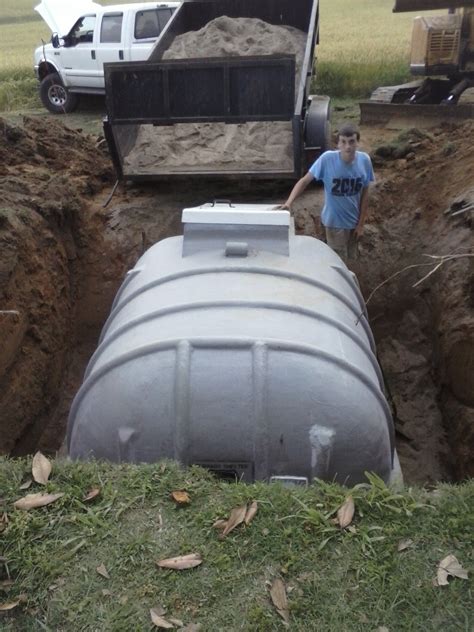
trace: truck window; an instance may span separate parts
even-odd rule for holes
[[[89,43],[93,42],[93,38],[96,19],[96,15],[88,15],[80,18],[76,23],[69,33],[64,39],[64,46],[75,46],[80,43]]]
[[[173,13],[174,9],[168,8],[146,10],[137,12],[135,20],[135,32],[134,30],[135,39],[141,39],[154,38],[158,37],[161,32]]]
[[[115,13],[111,14],[105,14],[102,20],[100,38],[100,43],[120,43],[122,30],[123,13]]]

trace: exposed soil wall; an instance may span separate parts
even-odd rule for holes
[[[180,210],[220,196],[241,201],[281,201],[286,197],[288,185],[241,189],[203,181],[194,186],[152,185],[120,189],[107,208],[102,207],[114,180],[108,156],[93,138],[68,129],[59,121],[26,119],[22,127],[0,121],[0,408],[0,452],[22,455],[39,447],[53,453],[62,443],[69,406],[124,274],[148,246],[160,239],[180,232]],[[435,261],[422,256],[472,253],[472,212],[451,215],[474,201],[474,157],[471,150],[472,122],[426,134],[413,131],[397,142],[397,151],[385,141],[394,134],[363,129],[363,137],[374,149],[384,138],[384,147],[375,154],[377,181],[371,200],[371,218],[360,245],[362,258],[356,270],[366,299],[382,281],[397,275],[374,293],[369,302],[369,312],[390,397],[394,406],[398,449],[407,481],[418,482],[473,476],[474,430],[473,374],[474,328],[474,258],[460,257],[447,262],[417,287],[411,287],[431,269],[418,264]],[[296,203],[295,218],[300,231],[313,235],[323,194],[315,186]],[[398,273],[408,265],[417,266]]]
[[[26,118],[23,126],[13,126],[0,119],[0,422],[0,451],[13,453],[33,448],[54,411],[67,365],[76,324],[75,309],[80,251],[91,239],[87,218],[92,198],[112,176],[109,160],[96,150],[92,140],[57,123]]]

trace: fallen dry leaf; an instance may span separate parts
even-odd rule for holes
[[[179,505],[185,505],[190,503],[191,499],[188,493],[188,492],[181,490],[176,490],[171,493],[171,496],[175,503]]]
[[[112,592],[108,589],[103,589],[101,592],[103,596],[111,596],[112,594]]]
[[[287,624],[289,623],[289,614],[287,598],[285,586],[283,582],[280,578],[276,578],[273,583],[270,589],[270,593],[271,599],[278,613]]]
[[[10,579],[0,580],[0,589],[9,588],[9,587],[14,585],[14,581]]]
[[[246,525],[249,525],[251,521],[252,521],[256,514],[258,509],[258,505],[257,501],[253,501],[248,508],[245,516],[244,521]]]
[[[18,488],[21,490],[25,490],[32,486],[33,481],[31,478],[27,480]]]
[[[96,498],[96,497],[100,495],[101,491],[101,489],[97,487],[93,488],[91,488],[88,492],[83,498],[83,502],[89,502]]]
[[[96,569],[97,573],[103,577],[107,579],[110,579],[110,576],[104,564],[102,562]]]
[[[32,467],[32,474],[33,478],[37,483],[45,485],[47,482],[51,472],[52,466],[49,460],[39,451],[33,456]]]
[[[0,604],[0,611],[7,611],[11,610],[15,608],[20,604],[20,600],[17,600],[13,602],[9,602],[2,604]]]
[[[64,495],[64,493],[49,494],[39,493],[29,494],[15,502],[14,505],[15,509],[27,510],[44,506],[51,504]]]
[[[173,558],[164,559],[157,562],[156,563],[159,567],[177,570],[183,570],[193,568],[201,564],[203,560],[200,555],[196,553],[193,553],[182,556],[178,556]]]
[[[150,615],[152,622],[156,627],[164,629],[173,629],[175,626],[170,622],[165,619],[158,613],[156,609],[152,608],[150,611]]]
[[[183,627],[183,622],[179,619],[174,618],[170,617],[169,620],[172,623],[178,627]]]
[[[400,552],[408,548],[412,547],[414,543],[412,539],[404,539],[406,540],[402,540],[398,543],[397,550],[399,552]]]
[[[160,605],[158,605],[154,607],[153,610],[158,616],[163,616],[167,613],[166,612],[165,608]]]
[[[231,512],[226,525],[222,533],[222,536],[226,536],[235,528],[244,521],[247,511],[247,504],[234,508]]]
[[[337,512],[337,518],[339,526],[343,529],[347,527],[351,524],[354,515],[355,509],[354,502],[352,496],[348,496],[344,503],[340,507]]]
[[[227,524],[227,520],[219,519],[217,520],[216,520],[212,526],[214,528],[220,530],[225,528]]]
[[[200,631],[202,626],[201,625],[200,623],[197,624],[193,623],[189,623],[184,627],[182,632],[198,632]]]
[[[463,568],[454,555],[448,555],[440,562],[437,571],[437,576],[436,578],[438,586],[444,585],[448,585],[448,576],[457,577],[463,579],[468,579],[468,572]]]

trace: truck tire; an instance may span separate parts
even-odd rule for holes
[[[304,124],[304,140],[306,149],[316,150],[320,153],[327,151],[331,146],[330,104],[330,99],[326,96],[315,96],[310,97],[310,103],[306,113]]]
[[[48,75],[41,81],[40,88],[40,97],[43,104],[50,112],[57,114],[68,113],[73,111],[77,106],[79,98],[77,94],[69,92],[64,86],[59,75],[56,72]]]

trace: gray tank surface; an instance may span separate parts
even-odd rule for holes
[[[355,277],[329,247],[313,237],[295,236],[289,213],[263,205],[233,205],[219,203],[183,210],[184,235],[165,239],[149,249],[128,274],[117,295],[97,348],[89,363],[83,384],[73,402],[68,425],[68,449],[72,459],[102,458],[113,461],[152,462],[168,457],[185,464],[200,464],[223,475],[250,481],[257,479],[307,482],[316,477],[352,485],[365,480],[364,471],[373,471],[388,482],[397,461],[394,446],[394,430],[363,302]]]

